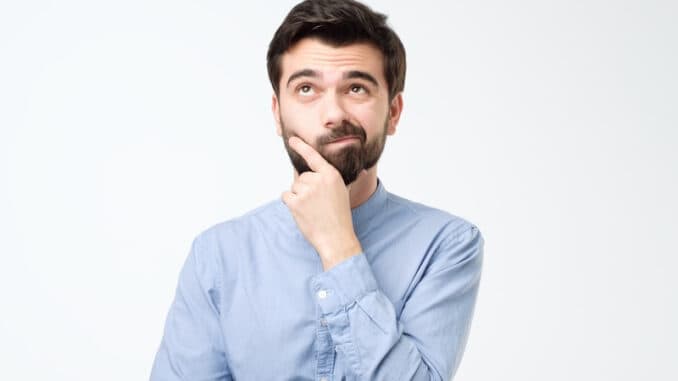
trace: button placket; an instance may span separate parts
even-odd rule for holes
[[[316,380],[332,381],[336,354],[335,346],[329,331],[328,320],[323,314],[321,305],[332,301],[333,295],[332,291],[320,282],[313,282],[312,287],[315,299],[316,299],[319,313],[317,323],[317,330],[316,345],[317,357]]]
[[[335,358],[334,344],[331,337],[327,324],[327,320],[323,317],[319,317],[319,324],[317,327],[317,362],[317,379],[322,380],[330,380],[333,371]]]

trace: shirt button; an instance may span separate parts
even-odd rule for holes
[[[317,293],[318,298],[320,299],[324,299],[326,298],[328,294],[326,290],[319,290]]]

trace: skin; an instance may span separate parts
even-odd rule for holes
[[[291,212],[301,232],[316,250],[326,271],[347,259],[362,252],[362,248],[353,228],[351,210],[365,202],[377,188],[377,166],[362,171],[355,181],[346,186],[336,168],[326,161],[319,152],[330,152],[352,144],[360,144],[360,139],[349,139],[314,148],[316,138],[339,126],[345,120],[362,127],[365,131],[368,142],[376,139],[383,133],[386,120],[386,135],[394,135],[403,107],[402,93],[389,100],[388,87],[383,70],[383,57],[380,51],[370,44],[358,43],[340,47],[334,47],[314,38],[305,38],[296,43],[281,57],[282,71],[279,95],[272,94],[272,109],[276,124],[277,135],[283,137],[283,126],[295,135],[288,139],[289,146],[305,159],[312,171],[300,175],[294,170],[294,180],[289,190],[282,193],[282,199]],[[376,83],[364,78],[348,78],[349,74],[357,72],[369,74]],[[306,69],[313,70],[311,74],[295,75]]]

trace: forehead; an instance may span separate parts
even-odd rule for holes
[[[334,77],[339,78],[343,72],[354,70],[364,71],[372,75],[381,83],[385,82],[383,70],[383,56],[377,48],[368,43],[358,43],[337,47],[327,44],[315,38],[303,38],[282,55],[281,66],[282,70],[281,81],[286,82],[288,77],[297,70],[311,69],[322,73],[324,79],[330,80]]]

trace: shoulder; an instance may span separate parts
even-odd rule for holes
[[[468,220],[452,213],[441,209],[418,202],[413,201],[388,192],[387,205],[387,210],[391,210],[396,213],[404,215],[409,219],[424,225],[428,229],[433,229],[449,238],[453,238],[466,232],[472,230],[478,230],[477,226]]]
[[[193,240],[191,250],[191,255],[196,271],[204,273],[213,272],[218,269],[224,269],[225,256],[230,252],[239,252],[250,237],[256,236],[264,224],[271,223],[280,212],[278,201],[272,200],[242,215],[216,223],[198,233]],[[229,256],[229,261],[233,261],[234,256]]]
[[[403,197],[389,193],[388,197],[387,210],[391,210],[416,224],[419,230],[427,232],[430,242],[430,247],[433,253],[432,262],[437,262],[436,267],[443,266],[451,266],[470,261],[476,261],[480,263],[483,253],[484,239],[477,225],[465,218],[444,210],[407,199]]]
[[[195,239],[203,245],[215,246],[225,239],[233,239],[247,235],[253,230],[258,230],[262,224],[268,223],[280,215],[280,200],[272,200],[242,215],[216,223],[199,233]]]

